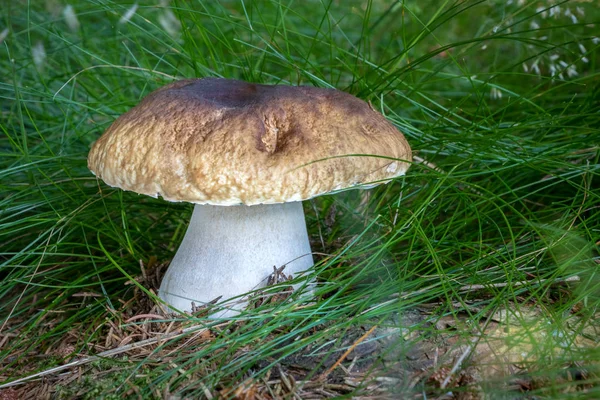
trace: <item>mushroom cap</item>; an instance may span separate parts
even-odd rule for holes
[[[263,204],[305,200],[326,193],[359,185],[384,183],[405,173],[412,158],[411,149],[403,135],[379,113],[364,101],[339,90],[303,86],[263,85],[218,78],[180,80],[152,92],[139,104],[118,118],[93,145],[88,157],[88,168],[110,186],[168,200],[214,205]]]

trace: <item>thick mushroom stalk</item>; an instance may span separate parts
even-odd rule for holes
[[[274,266],[286,265],[284,272],[289,275],[308,269],[313,263],[301,201],[292,203],[246,206],[228,206],[196,205],[186,234],[163,279],[159,292],[159,297],[175,309],[182,311],[191,311],[193,301],[197,305],[206,304],[222,295],[222,301],[264,286]],[[230,310],[216,315],[221,317],[233,315],[246,304],[242,301],[233,303]]]

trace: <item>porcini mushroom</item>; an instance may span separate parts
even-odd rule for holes
[[[405,173],[411,160],[411,150],[403,135],[379,113],[363,101],[342,91],[305,86],[263,85],[218,78],[204,78],[178,81],[152,92],[139,104],[118,118],[94,144],[88,156],[88,168],[110,186],[172,201],[196,203],[187,232],[162,281],[158,295],[173,308],[184,311],[190,310],[193,302],[203,304],[221,296],[225,299],[240,295],[258,287],[273,272],[273,266],[285,265],[286,274],[294,274],[312,267],[313,263],[301,201],[348,187],[384,183]]]

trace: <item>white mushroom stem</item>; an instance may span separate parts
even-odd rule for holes
[[[313,265],[313,261],[301,202],[248,206],[228,206],[196,205],[186,234],[163,279],[158,296],[172,307],[181,311],[191,311],[193,301],[197,306],[205,304],[222,295],[221,301],[240,295],[265,285],[269,276],[273,271],[273,266],[285,266],[284,274],[290,275],[308,269]],[[224,313],[218,313],[219,317],[237,314],[235,310]],[[243,307],[243,303],[238,302],[231,308],[236,309]]]

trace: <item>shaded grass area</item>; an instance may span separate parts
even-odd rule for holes
[[[147,339],[155,342],[68,368],[27,384],[26,391],[67,397],[182,396],[269,398],[341,395],[439,397],[481,396],[562,398],[599,395],[597,335],[599,240],[600,81],[598,77],[598,9],[586,2],[469,1],[465,2],[209,2],[173,1],[169,4],[84,1],[69,3],[35,1],[9,3],[0,23],[3,56],[0,65],[0,166],[0,317],[0,374],[5,382]],[[259,82],[337,87],[369,101],[406,135],[418,158],[406,177],[370,191],[349,191],[304,203],[317,265],[311,275],[318,283],[313,303],[295,295],[274,297],[231,321],[206,320],[202,314],[174,319],[163,314],[153,301],[162,266],[171,259],[185,231],[192,207],[114,190],[97,181],[85,167],[90,144],[120,115],[152,90],[177,78],[219,76]],[[347,356],[329,375],[322,377],[355,344],[356,357]]]

